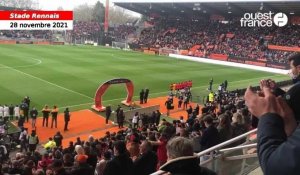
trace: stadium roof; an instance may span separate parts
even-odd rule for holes
[[[283,12],[289,15],[295,15],[300,16],[300,0],[266,0],[262,1],[252,0],[214,0],[215,1],[209,0],[111,0],[116,5],[145,15],[149,15],[154,13],[163,16],[169,15],[182,17],[187,16],[204,16],[214,14],[218,14],[224,16],[240,16],[247,12],[252,13],[260,11],[263,12]]]

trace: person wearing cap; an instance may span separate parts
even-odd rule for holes
[[[129,154],[126,148],[125,142],[123,141],[118,141],[114,142],[114,156],[115,156],[112,160],[107,163],[105,169],[104,167],[104,171],[103,175],[132,175],[133,173],[133,163],[129,156]]]
[[[87,162],[88,156],[83,154],[81,155],[77,155],[75,159],[75,165],[73,169],[70,174],[75,175],[94,175],[94,170]]]
[[[295,175],[299,174],[300,170],[300,150],[300,128],[297,126],[296,117],[300,118],[299,114],[296,114],[288,104],[284,98],[280,96],[278,97],[273,93],[268,80],[262,80],[260,84],[262,92],[255,93],[250,86],[245,93],[245,101],[250,112],[255,116],[259,118],[257,136],[258,156],[262,170],[265,175],[280,175],[284,174]],[[297,64],[296,72],[299,77],[300,69],[300,64]],[[300,63],[300,55],[298,53],[297,62]]]

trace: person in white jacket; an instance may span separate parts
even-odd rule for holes
[[[0,118],[4,117],[4,109],[2,105],[0,105]]]
[[[133,128],[137,128],[138,126],[139,113],[137,112],[136,112],[132,119],[132,122]]]
[[[8,121],[9,117],[9,109],[8,105],[5,104],[3,108],[3,113],[5,122],[6,121]]]
[[[17,104],[14,108],[14,115],[17,121],[20,117],[20,108]]]

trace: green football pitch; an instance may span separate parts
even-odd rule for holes
[[[87,109],[93,104],[93,99],[95,92],[99,85],[108,80],[114,78],[127,78],[133,81],[135,88],[135,95],[134,99],[138,101],[138,96],[141,89],[146,87],[150,89],[150,98],[167,95],[170,83],[192,80],[193,84],[192,92],[194,97],[207,95],[207,89],[209,80],[212,76],[214,80],[213,88],[216,89],[219,84],[227,79],[229,85],[229,89],[243,88],[249,85],[257,85],[260,79],[265,78],[271,78],[278,81],[288,79],[287,76],[251,70],[180,60],[172,58],[160,56],[145,55],[141,53],[117,50],[102,47],[82,46],[48,46],[26,45],[0,45],[0,104],[19,104],[25,96],[30,96],[33,105],[40,109],[46,104],[51,106],[56,105],[61,108],[69,106],[72,110]],[[126,89],[124,85],[113,85],[108,89],[103,98],[105,105],[112,104],[117,104],[126,97]]]

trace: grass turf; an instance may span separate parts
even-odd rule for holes
[[[208,93],[207,90],[209,80],[212,76],[214,79],[213,89],[217,89],[218,85],[226,79],[229,85],[229,89],[243,88],[249,85],[257,85],[260,79],[265,78],[271,78],[278,81],[288,79],[287,76],[264,72],[230,67],[179,60],[173,58],[147,55],[141,53],[116,50],[108,48],[87,46],[49,46],[27,45],[0,45],[0,104],[19,104],[22,99],[26,96],[31,96],[31,106],[36,106],[39,110],[46,104],[51,106],[55,104],[60,108],[70,106],[72,110],[77,110],[89,108],[93,103],[93,98],[96,90],[100,84],[110,79],[119,77],[131,79],[135,87],[135,100],[138,100],[138,96],[141,89],[146,87],[150,89],[150,98],[167,95],[170,83],[188,80],[193,80],[193,86],[192,90],[194,98],[199,95],[201,98]],[[114,105],[119,104],[126,96],[126,90],[125,85],[113,85],[108,89],[103,98],[105,105],[111,104]]]

